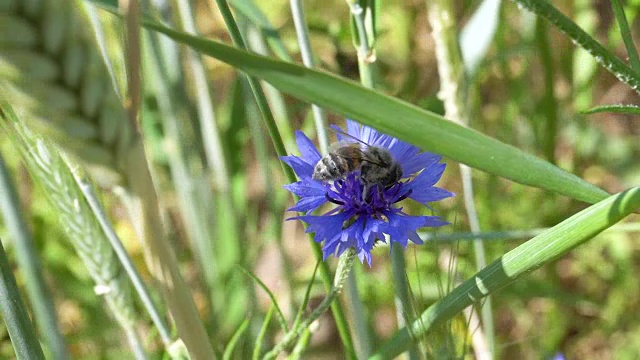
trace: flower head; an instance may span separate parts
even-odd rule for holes
[[[324,241],[323,252],[325,260],[331,253],[339,257],[347,248],[354,248],[361,262],[365,260],[371,266],[371,252],[377,240],[386,242],[385,237],[406,247],[409,240],[417,244],[423,244],[416,231],[424,227],[436,227],[448,224],[437,216],[414,216],[404,213],[399,203],[408,198],[412,199],[430,208],[427,203],[454,196],[453,193],[434,186],[441,176],[446,166],[439,155],[420,151],[417,147],[352,121],[348,119],[346,135],[337,127],[333,127],[338,130],[338,141],[359,141],[388,152],[402,170],[401,180],[384,185],[362,181],[361,166],[332,181],[320,181],[313,178],[314,168],[323,157],[307,136],[299,130],[295,133],[301,156],[285,156],[280,158],[295,171],[300,180],[284,187],[301,198],[288,210],[302,212],[306,214],[290,218],[303,220],[309,225],[306,231],[315,234],[314,241],[319,242]],[[322,215],[310,214],[328,201],[337,206]]]

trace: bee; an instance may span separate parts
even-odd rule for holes
[[[347,140],[342,140],[332,144],[329,148],[328,153],[318,161],[314,168],[312,178],[316,180],[325,181],[337,180],[345,177],[349,174],[355,171],[360,171],[360,178],[365,187],[363,193],[367,194],[369,189],[375,185],[379,185],[385,188],[391,187],[402,178],[402,169],[399,163],[394,160],[390,152],[386,149],[381,147],[370,145],[346,133],[340,132],[342,134],[358,142]]]

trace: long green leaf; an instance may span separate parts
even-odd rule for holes
[[[627,114],[640,115],[640,107],[636,105],[612,104],[608,105],[604,105],[598,106],[582,112],[582,114],[592,114],[605,112],[618,113],[623,113]]]
[[[187,45],[204,54],[214,57],[247,73],[265,80],[280,90],[302,100],[322,106],[396,137],[419,146],[425,150],[438,153],[486,172],[507,178],[520,183],[553,191],[580,200],[592,203],[604,199],[609,193],[551,164],[476,131],[459,126],[437,115],[405,102],[362,87],[355,83],[324,72],[252,54],[223,44],[180,32],[153,21],[146,20],[143,26],[163,33],[175,40]]]
[[[386,359],[393,358],[408,349],[413,340],[412,335],[418,338],[435,325],[442,323],[477,301],[528,273],[557,258],[615,224],[640,207],[640,188],[636,187],[610,197],[578,213],[514,249],[501,257],[456,288],[442,299],[428,308],[411,326],[411,330],[404,328],[383,345],[372,359]]]

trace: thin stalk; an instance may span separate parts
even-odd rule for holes
[[[272,316],[275,310],[275,306],[272,305],[269,309],[264,319],[263,324],[259,332],[255,342],[252,356],[252,360],[258,360],[260,355],[261,350],[267,333]]]
[[[263,82],[264,92],[271,106],[277,126],[282,137],[285,147],[290,151],[294,149],[296,145],[296,141],[287,110],[287,105],[281,92],[267,82]],[[269,50],[265,36],[255,25],[248,28],[247,37],[248,47],[253,51],[261,55],[268,56]]]
[[[627,52],[628,57],[632,68],[636,73],[640,75],[640,60],[638,56],[637,50],[634,43],[626,16],[624,12],[624,8],[619,0],[612,0],[611,3],[613,10],[615,16],[619,26],[623,41],[625,45]]]
[[[313,57],[304,11],[302,0],[291,0],[290,2],[291,10],[303,64],[308,68],[315,68],[315,63]],[[326,131],[326,114],[322,108],[312,103],[312,110],[321,153],[326,153],[328,149],[328,141]]]
[[[400,244],[395,243],[391,243],[391,257],[392,271],[394,282],[396,313],[398,328],[403,328],[414,319],[416,318],[415,311],[411,302],[410,291],[408,280],[406,276],[406,265],[404,249]],[[420,359],[419,347],[412,347],[409,351],[409,359]]]
[[[17,359],[45,359],[44,355],[32,324],[30,320],[25,306],[23,302],[2,243],[0,242],[0,309],[16,355]]]
[[[153,53],[144,57],[148,66],[144,67],[148,72],[148,80],[146,84],[155,96],[164,133],[163,143],[167,145],[167,156],[170,172],[178,197],[180,212],[185,223],[185,230],[190,241],[206,289],[211,293],[216,284],[217,264],[211,244],[212,237],[208,224],[210,212],[198,202],[198,187],[193,175],[189,170],[187,157],[185,153],[185,144],[174,108],[173,101],[166,76],[168,69],[161,67],[163,63],[159,40],[156,33],[146,33],[147,45],[146,49]],[[213,301],[213,296],[209,296],[207,301],[213,315]]]
[[[273,116],[268,105],[266,98],[256,78],[247,76],[248,80],[262,116],[271,138],[278,156],[286,156],[286,151]],[[343,344],[345,348],[345,352],[349,358],[355,358],[355,354],[347,323],[341,306],[339,302],[335,302],[331,305],[335,322]],[[216,1],[235,46],[241,49],[246,50],[245,44],[227,2],[223,0],[216,0]],[[330,289],[332,281],[331,274],[327,263],[322,262],[320,266],[320,274],[326,289]],[[292,169],[281,162],[281,165],[286,177],[289,182],[296,182],[296,177]],[[322,259],[322,252],[319,245],[310,239],[311,246],[316,259]]]
[[[372,89],[374,88],[373,64],[376,60],[376,58],[374,50],[370,48],[366,30],[365,17],[365,11],[360,4],[358,0],[346,0],[355,23],[358,40],[357,52],[359,65],[360,79],[364,87]]]
[[[263,169],[263,176],[265,180],[265,189],[274,189],[271,180],[269,162],[267,158],[267,146],[263,138],[263,132],[258,122],[261,121],[252,113],[247,115],[251,127],[256,149],[256,153]],[[271,106],[274,110],[274,114],[276,119],[280,118],[277,126],[282,130],[282,126],[286,126],[284,133],[292,133],[289,127],[289,120],[284,99],[281,93],[271,85],[264,83],[264,88],[266,95],[270,98]],[[283,262],[284,275],[287,282],[288,289],[292,291],[295,287],[294,282],[294,271],[291,260],[286,251],[282,235],[276,233],[274,237]],[[247,38],[249,47],[253,50],[262,55],[266,55],[267,51],[265,41],[262,34],[253,26],[249,26],[247,30]],[[280,214],[284,211],[284,207],[271,192],[267,192],[267,201],[269,205],[271,214]],[[295,140],[292,135],[290,140],[285,140],[285,144],[291,149],[295,144]],[[272,225],[275,229],[281,229],[279,220]],[[291,310],[295,311],[294,301],[290,301]],[[255,112],[255,107],[251,107],[252,112]]]
[[[135,360],[147,360],[148,358],[143,346],[140,338],[135,330],[135,327],[131,325],[124,328],[126,338],[132,350]]]
[[[538,132],[539,136],[544,139],[543,150],[546,158],[550,163],[555,164],[555,151],[558,123],[558,105],[556,101],[554,84],[555,68],[553,61],[552,52],[545,23],[537,19],[536,24],[536,34],[537,44],[540,51],[540,57],[543,67],[544,89],[543,109],[546,119],[546,126],[542,132]]]
[[[353,34],[356,38],[359,72],[361,84],[367,88],[374,89],[375,83],[374,76],[374,69],[376,58],[374,54],[374,50],[369,45],[370,42],[366,31],[365,16],[365,11],[361,6],[358,0],[347,0],[352,18],[356,25],[356,34]],[[372,341],[369,332],[365,314],[360,295],[357,288],[357,283],[356,274],[354,271],[350,276],[349,286],[347,288],[352,305],[351,309],[354,317],[354,327],[357,329],[356,334],[362,357],[368,357],[371,352],[371,347]],[[404,264],[404,255],[402,252],[392,251],[392,263],[400,266],[393,266],[394,278],[403,284],[395,284],[401,288],[407,288]],[[410,308],[410,304],[403,302],[405,298],[396,296],[396,304],[398,305],[396,309],[396,317],[399,324],[403,323],[406,310]],[[411,351],[412,358],[417,358],[417,354],[413,348]]]
[[[153,301],[144,283],[135,266],[129,257],[127,252],[111,225],[104,210],[93,191],[91,184],[76,171],[72,171],[73,177],[84,196],[105,235],[133,285],[143,305],[149,314],[158,331],[165,348],[169,349],[172,344],[172,340],[169,327],[162,318]]]
[[[207,81],[208,77],[200,56],[195,50],[188,48],[186,51],[186,58],[190,69],[193,73],[193,77],[199,120],[201,127],[201,136],[203,141],[207,164],[215,177],[216,190],[221,194],[228,194],[230,186],[229,176],[217,126],[213,103],[212,104],[210,88]],[[193,14],[188,0],[176,0],[178,13],[184,32],[191,34],[198,34],[193,19]]]
[[[309,344],[311,339],[312,333],[311,329],[306,329],[300,337],[299,339],[287,360],[294,360],[301,359],[305,351]]]
[[[291,346],[304,332],[314,322],[323,314],[327,311],[336,298],[341,293],[344,283],[348,276],[352,267],[355,256],[355,249],[349,248],[342,254],[340,258],[332,288],[320,304],[309,316],[288,332],[276,346],[264,356],[264,360],[274,359],[283,351]]]
[[[62,360],[70,358],[63,337],[58,326],[53,300],[42,275],[42,266],[35,249],[33,239],[23,217],[20,205],[13,182],[6,167],[3,157],[0,154],[0,206],[6,226],[13,239],[18,264],[25,277],[25,285],[28,297],[32,307],[36,324],[40,332],[44,337],[53,358],[57,360]]]
[[[467,90],[465,82],[465,69],[458,41],[458,34],[455,27],[455,13],[453,9],[453,3],[447,0],[427,1],[429,20],[432,28],[441,86],[439,96],[444,102],[446,112],[445,117],[463,126],[468,126],[469,118],[467,100]],[[471,231],[478,234],[481,230],[473,196],[473,186],[471,170],[468,166],[460,163],[460,170],[463,188],[464,202]],[[492,353],[495,335],[490,297],[487,297],[481,309],[485,335],[490,346],[484,348],[490,348]],[[484,245],[480,239],[475,239],[474,244],[476,266],[479,271],[487,266]],[[494,356],[490,353],[485,356],[490,359]]]

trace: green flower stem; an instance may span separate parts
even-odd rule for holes
[[[614,55],[583,30],[575,23],[559,11],[546,0],[511,0],[539,16],[546,19],[572,39],[575,43],[584,49],[593,56],[596,61],[609,71],[621,81],[629,86],[635,91],[640,93],[640,75],[638,74],[621,60]]]
[[[270,136],[274,144],[275,149],[278,156],[286,156],[286,151],[280,135],[274,118],[271,112],[264,94],[257,79],[253,77],[247,76],[249,83]],[[334,317],[345,351],[349,358],[355,358],[355,353],[353,348],[353,344],[344,313],[339,302],[336,302],[331,305]],[[216,1],[235,46],[243,50],[247,49],[241,36],[240,32],[229,7],[225,0],[216,0]],[[326,262],[322,262],[320,266],[320,274],[326,289],[331,287],[331,273]],[[281,163],[283,170],[288,181],[292,183],[296,181],[296,176],[292,169],[285,164]],[[310,239],[311,246],[316,259],[322,259],[322,252],[319,245]]]
[[[44,355],[22,299],[6,255],[3,245],[0,240],[0,309],[15,352],[17,359],[45,359]]]
[[[170,328],[162,318],[153,301],[142,279],[128,255],[126,250],[122,244],[110,223],[105,212],[95,194],[90,183],[81,175],[77,169],[72,169],[72,174],[76,182],[103,231],[105,235],[133,285],[143,305],[149,314],[159,333],[161,339],[166,349],[169,349],[172,343],[172,339],[170,333]]]
[[[429,21],[432,28],[441,87],[440,88],[439,97],[443,100],[446,112],[445,117],[463,126],[467,126],[470,118],[468,111],[465,78],[465,69],[458,41],[458,34],[456,30],[455,15],[452,2],[448,0],[434,0],[428,2],[428,9]],[[481,230],[474,200],[471,168],[464,164],[460,164],[460,170],[463,188],[464,202],[471,231],[478,234]],[[495,336],[490,297],[487,297],[482,307],[482,318],[486,337],[492,352]],[[477,271],[487,266],[484,244],[480,239],[475,239],[474,244]]]
[[[69,358],[64,339],[58,326],[56,315],[55,306],[42,275],[42,267],[36,251],[32,237],[23,217],[19,201],[16,194],[15,188],[5,164],[2,156],[0,154],[0,206],[6,226],[13,239],[18,264],[25,277],[25,285],[27,294],[33,310],[35,322],[45,339],[53,358],[57,360],[63,360]]]
[[[345,251],[340,258],[336,272],[332,288],[324,299],[320,304],[306,319],[302,321],[294,328],[288,332],[276,346],[264,356],[265,360],[270,359],[274,359],[283,351],[291,346],[304,332],[314,322],[323,314],[326,312],[340,293],[353,265],[355,257],[355,250],[351,248]]]
[[[311,68],[315,67],[308,32],[308,28],[305,19],[304,10],[302,0],[291,0],[290,2],[291,10],[301,55],[303,63],[306,67]],[[326,130],[326,114],[322,108],[312,103],[312,108],[320,149],[322,153],[326,153],[328,149],[328,142]]]
[[[366,31],[365,18],[365,11],[357,0],[347,0],[351,15],[356,25],[356,34],[352,34],[357,38],[357,51],[360,80],[363,87],[374,89],[375,82],[374,77],[375,56],[369,45],[370,42]],[[372,340],[369,331],[367,319],[360,295],[357,285],[357,272],[352,272],[349,276],[349,282],[347,287],[351,308],[356,337],[360,352],[360,357],[368,357],[371,351]],[[402,309],[398,309],[399,314],[403,313]],[[403,254],[398,255],[403,257]],[[404,257],[402,261],[404,264]]]

